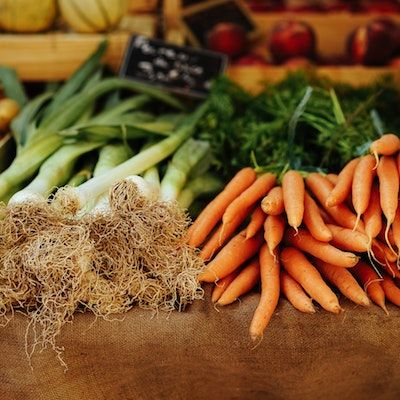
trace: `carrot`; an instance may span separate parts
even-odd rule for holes
[[[328,242],[332,239],[332,234],[329,229],[326,225],[321,215],[320,210],[318,206],[309,194],[305,191],[304,204],[304,213],[303,220],[305,225],[308,229],[313,237],[319,241]]]
[[[256,172],[251,168],[243,168],[238,172],[226,186],[223,191],[214,198],[204,209],[199,215],[189,229],[188,234],[189,239],[188,240],[189,244],[194,247],[199,247],[217,224],[222,217],[227,207],[244,191],[256,181]]]
[[[381,285],[384,291],[386,298],[391,302],[397,306],[400,307],[400,290],[395,284],[391,278],[387,276],[383,276],[383,280],[381,283]]]
[[[382,242],[377,239],[374,239],[372,243],[372,249],[375,255],[379,247],[378,253],[382,253],[384,258],[391,262],[396,262],[397,258],[397,257],[390,249],[386,244]]]
[[[354,172],[352,186],[352,203],[357,215],[357,219],[354,225],[353,229],[356,229],[362,215],[366,210],[369,204],[372,185],[375,174],[374,166],[375,162],[373,155],[367,155],[362,157],[361,157],[359,162],[356,166]]]
[[[382,222],[382,227],[377,237],[381,242],[385,242],[387,240],[385,239],[386,223],[384,222]],[[396,246],[393,230],[394,221],[391,228],[389,228],[388,237],[389,241],[392,246],[392,247]],[[395,215],[395,219],[396,221],[396,217]]]
[[[286,213],[287,214],[288,224],[293,227],[296,231],[301,224],[303,219],[304,209],[304,201],[305,187],[303,178],[299,172],[294,170],[290,170],[284,174],[282,181],[283,200]]]
[[[199,275],[199,280],[206,282],[214,282],[228,275],[245,262],[256,254],[260,247],[263,241],[260,234],[246,240],[245,235],[245,231],[243,230],[229,241],[216,256],[207,266],[205,270]]]
[[[362,261],[358,261],[360,262],[351,270],[355,275],[363,286],[368,295],[372,301],[383,309],[387,313],[387,309],[385,303],[385,294],[383,289],[380,284],[381,280],[375,272],[369,265]]]
[[[365,232],[368,238],[369,242],[369,250],[373,239],[377,237],[382,228],[382,222],[380,200],[380,196],[379,191],[377,186],[373,186],[372,189],[369,203],[368,207],[363,216],[363,219],[365,227]]]
[[[306,179],[306,183],[308,187],[328,214],[332,217],[337,224],[344,227],[353,229],[357,219],[356,217],[344,203],[331,207],[326,207],[326,201],[329,195],[333,188],[333,185],[324,177],[320,174],[316,173],[310,173]],[[357,230],[362,231],[364,228],[363,223],[360,223]]]
[[[319,207],[319,211],[322,218],[325,224],[331,223],[332,224],[336,223],[335,222],[333,218],[327,213],[325,209],[318,206]]]
[[[341,171],[338,176],[337,182],[332,190],[329,195],[326,201],[326,206],[331,207],[336,206],[344,202],[348,197],[351,192],[352,184],[353,177],[355,168],[361,159],[355,158],[346,164],[346,165]]]
[[[242,212],[235,215],[234,219],[227,226],[223,226],[223,224],[220,224],[217,230],[215,230],[211,236],[204,245],[201,250],[200,255],[203,259],[207,261],[211,259],[215,253],[219,251],[229,239],[233,236],[237,229],[247,218],[250,211],[246,209]],[[247,231],[246,236],[247,238]]]
[[[397,257],[399,257],[400,255],[400,208],[397,208],[395,218],[392,225],[392,237],[393,241],[392,241],[396,246],[398,250]],[[390,239],[390,230],[389,232],[389,241]]]
[[[259,302],[252,319],[249,330],[251,339],[256,341],[261,339],[264,331],[270,320],[275,310],[279,300],[280,286],[279,281],[280,265],[278,259],[277,254],[270,254],[270,253],[265,243],[261,248],[259,256],[261,283],[261,294]]]
[[[237,300],[239,297],[248,292],[256,285],[259,280],[260,276],[260,267],[258,259],[250,261],[248,265],[247,264],[227,287],[218,301],[217,304],[222,306],[230,304]]]
[[[391,250],[395,253],[390,243],[388,236],[389,230],[394,220],[398,206],[399,182],[399,175],[396,162],[393,157],[387,156],[381,156],[377,169],[377,173],[379,180],[380,202],[382,211],[386,218],[385,240]]]
[[[282,186],[274,186],[269,192],[261,201],[261,207],[266,214],[271,215],[277,215],[282,214],[284,210],[283,195]]]
[[[293,307],[302,312],[307,313],[315,313],[315,309],[312,302],[312,299],[308,297],[299,283],[290,276],[287,272],[281,270],[280,279],[280,285],[281,291],[286,297]]]
[[[378,156],[380,155],[389,156],[395,154],[400,148],[400,140],[397,135],[391,134],[386,134],[371,143],[370,147],[370,151],[373,155],[376,160],[376,165],[378,165],[379,160]]]
[[[359,257],[349,252],[345,252],[335,247],[328,243],[318,241],[307,231],[301,228],[296,235],[295,230],[288,230],[285,236],[286,242],[293,246],[322,260],[337,266],[347,268],[353,267],[358,261]]]
[[[331,224],[326,225],[332,233],[332,239],[331,244],[338,248],[342,250],[356,252],[366,252],[369,248],[369,241],[367,235],[358,231],[353,231],[352,229],[346,228]]]
[[[264,225],[264,238],[267,244],[269,250],[272,255],[273,252],[281,242],[283,237],[286,225],[286,222],[282,215],[273,216],[275,215],[269,215],[266,219]]]
[[[316,259],[315,262],[317,268],[323,277],[328,281],[339,289],[342,294],[357,304],[364,306],[371,305],[368,297],[364,290],[360,287],[356,280],[348,270],[343,268],[338,267],[320,260]]]
[[[326,179],[334,185],[337,185],[338,181],[338,175],[336,174],[330,173],[326,175]]]
[[[256,179],[253,184],[240,194],[226,209],[222,217],[222,220],[224,228],[229,224],[235,219],[236,215],[245,212],[249,209],[268,193],[271,188],[275,185],[276,179],[274,175],[270,173],[265,173]]]
[[[386,272],[386,273],[394,279],[400,279],[400,272],[398,269],[396,264],[392,262],[390,262],[386,260],[386,262],[382,265],[381,266]]]
[[[216,283],[212,293],[211,300],[214,303],[216,303],[222,295],[231,282],[235,279],[239,272],[239,270],[237,269],[225,277],[221,279]]]
[[[251,216],[251,219],[246,229],[246,239],[248,239],[254,236],[260,229],[263,225],[266,218],[266,215],[262,209],[259,205],[253,212]]]
[[[326,284],[318,271],[307,259],[302,252],[295,248],[291,247],[286,247],[281,254],[281,260],[286,271],[304,288],[306,292],[322,306],[326,310],[335,313],[339,313],[341,310],[337,297]]]

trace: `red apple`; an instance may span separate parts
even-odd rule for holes
[[[237,59],[234,63],[234,65],[249,66],[255,65],[264,66],[270,65],[268,61],[263,57],[257,54],[253,54],[249,53],[249,54],[244,55]]]
[[[395,68],[400,68],[400,57],[396,57],[394,58],[390,61],[389,66]]]
[[[396,49],[396,41],[392,22],[387,20],[377,19],[363,26],[356,28],[351,34],[348,39],[347,46],[347,51],[353,63],[368,65],[384,65],[390,60]]]
[[[297,57],[315,58],[316,40],[315,35],[313,30],[307,23],[293,20],[289,20],[278,23],[273,29],[270,41],[270,50],[276,62],[280,63],[284,62],[290,58]]]
[[[248,41],[246,32],[243,27],[237,24],[229,23],[217,23],[207,35],[206,41],[207,43],[207,47],[212,50],[223,53],[231,57],[235,57],[243,54],[246,50],[248,45]]]

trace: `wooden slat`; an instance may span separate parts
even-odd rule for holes
[[[290,68],[271,66],[230,66],[227,71],[227,75],[233,80],[251,92],[255,94],[261,91],[263,87],[263,82],[278,82],[284,78]],[[376,68],[368,68],[360,66],[353,66],[351,67],[319,67],[315,69],[316,72],[333,80],[351,84],[355,86],[360,86],[371,83],[383,75],[388,74],[392,74],[397,82],[400,86],[400,70],[386,67]]]

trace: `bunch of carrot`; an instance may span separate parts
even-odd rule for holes
[[[337,290],[356,304],[368,306],[371,300],[387,312],[385,299],[400,307],[400,289],[395,282],[400,282],[399,262],[400,240],[400,209],[398,205],[400,158],[400,139],[395,135],[387,133],[370,145],[371,153],[351,160],[338,174],[304,173],[293,170],[286,171],[279,183],[275,174],[268,173],[258,176],[252,168],[244,168],[237,173],[220,194],[209,203],[190,227],[188,240],[190,245],[199,248],[201,257],[208,262],[207,267],[199,277],[200,281],[214,283],[212,301],[220,306],[230,304],[261,282],[261,296],[250,325],[250,335],[253,340],[260,340],[275,310],[281,292],[297,310],[307,313],[315,313],[313,300],[328,312],[337,313],[342,311],[336,292]]]

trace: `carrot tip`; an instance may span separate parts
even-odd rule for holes
[[[263,339],[263,335],[262,334],[250,333],[250,335],[251,339],[254,344],[254,346],[250,349],[253,350],[258,347],[261,343]]]
[[[378,167],[379,161],[379,157],[377,152],[375,150],[373,153],[374,158],[375,156],[376,163],[373,169],[374,170]]]

